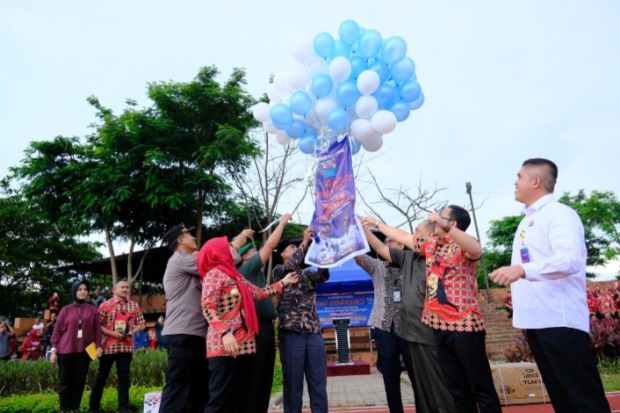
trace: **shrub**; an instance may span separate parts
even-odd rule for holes
[[[56,393],[58,389],[58,367],[45,360],[27,361],[18,360],[14,362],[4,362],[0,371],[0,397],[15,395],[47,393]],[[131,368],[131,386],[154,387],[163,387],[167,363],[167,353],[163,351],[134,352]],[[90,365],[86,383],[87,389],[93,385],[99,368],[99,362],[95,359]],[[118,384],[116,369],[114,365],[107,382],[107,386],[116,388]]]
[[[58,394],[46,393],[41,394],[13,396],[10,397],[0,398],[0,413],[57,413],[60,409]],[[160,391],[162,388],[130,387],[129,412],[142,412],[144,403],[144,394],[154,391]],[[117,390],[108,387],[104,392],[101,403],[101,413],[111,413],[118,412],[117,397]],[[86,391],[82,399],[80,407],[80,413],[88,413],[90,391]]]
[[[504,354],[507,362],[511,363],[522,362],[533,362],[534,359],[529,346],[526,339],[525,330],[521,330],[516,338],[516,343],[513,345],[508,347],[504,350]]]

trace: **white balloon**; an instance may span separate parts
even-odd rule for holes
[[[341,83],[348,79],[351,74],[352,67],[350,61],[346,58],[342,56],[338,56],[332,60],[329,66],[329,76],[333,79],[335,83]]]
[[[299,90],[304,88],[307,83],[307,72],[305,67],[301,66],[295,68],[289,73],[288,82],[289,87],[295,90]]]
[[[351,127],[350,128],[352,136],[357,140],[363,143],[371,138],[375,133],[374,129],[373,129],[370,121],[366,119],[357,119],[351,123]]]
[[[306,64],[312,59],[313,51],[313,47],[311,43],[307,41],[297,41],[292,45],[291,50],[291,54],[294,60],[302,64]]]
[[[375,152],[382,148],[383,142],[383,138],[380,134],[376,133],[373,136],[364,142],[362,142],[362,147],[369,152]]]
[[[284,131],[281,130],[276,133],[276,140],[279,144],[284,145],[286,145],[292,142],[292,139],[287,135],[285,131]]]
[[[265,102],[260,102],[253,106],[252,112],[255,118],[256,119],[261,122],[265,122],[270,120],[270,105]]]
[[[288,82],[289,75],[289,71],[288,70],[284,70],[279,72],[275,74],[273,83],[280,91],[285,93],[290,91],[291,89]]]
[[[263,123],[263,127],[265,131],[265,132],[273,134],[277,133],[279,130],[271,121],[267,121]]]
[[[372,126],[374,130],[381,134],[386,134],[392,132],[395,128],[397,124],[397,119],[395,114],[387,110],[380,110],[373,115],[371,122]]]
[[[328,66],[326,61],[322,58],[318,57],[315,57],[310,60],[306,66],[308,77],[310,80],[314,79],[317,75],[322,74],[328,74]]]
[[[339,107],[336,101],[330,98],[326,98],[318,100],[315,107],[317,115],[322,122],[326,122],[328,116],[330,112]]]
[[[290,98],[292,94],[292,92],[286,92],[288,93],[284,93],[281,99],[281,102],[286,104],[290,106]]]
[[[364,95],[359,97],[356,103],[355,108],[355,113],[361,118],[369,119],[377,112],[378,106],[378,102],[374,96]]]
[[[357,86],[359,91],[364,95],[370,95],[376,91],[380,84],[380,78],[377,72],[370,70],[364,70],[359,76],[357,80]]]
[[[267,89],[267,95],[269,98],[271,103],[272,102],[277,102],[281,101],[283,94],[276,86],[274,83],[270,83]]]
[[[317,114],[316,115],[316,111],[311,109],[309,113],[305,116],[305,122],[310,125],[312,125],[318,128],[321,126],[320,121]]]

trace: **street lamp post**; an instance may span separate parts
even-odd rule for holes
[[[477,222],[476,213],[474,206],[472,194],[471,189],[472,191],[472,186],[470,182],[466,182],[466,189],[468,194],[470,198],[470,203],[477,237],[482,247],[482,243]],[[493,304],[488,278],[484,257],[484,252],[481,257],[481,262],[482,264],[486,287],[488,298],[488,303]]]

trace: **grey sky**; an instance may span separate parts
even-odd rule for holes
[[[353,1],[303,3],[287,1],[242,2],[132,0],[99,2],[69,1],[5,1],[0,2],[0,115],[0,173],[18,163],[28,142],[63,135],[84,135],[95,118],[84,98],[95,94],[103,104],[119,112],[129,97],[146,106],[145,83],[160,80],[190,81],[201,66],[215,64],[226,78],[234,66],[247,68],[248,89],[255,97],[265,92],[269,75],[291,66],[290,45],[297,39],[311,40],[322,30],[337,36],[339,23],[351,17],[363,27],[376,29],[385,37],[399,35],[409,43],[408,55],[416,61],[418,78],[426,95],[426,104],[384,139],[383,156],[371,164],[386,185],[403,183],[415,187],[421,175],[425,183],[449,188],[443,197],[457,204],[467,203],[464,181],[472,181],[477,202],[488,198],[477,216],[484,232],[490,220],[521,211],[513,196],[513,183],[521,162],[528,157],[549,157],[560,166],[558,193],[582,188],[620,191],[616,161],[620,148],[620,23],[620,3],[616,1],[489,1],[461,2],[401,1],[397,2]]]

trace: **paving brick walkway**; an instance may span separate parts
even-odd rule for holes
[[[327,377],[327,390],[330,410],[335,408],[348,407],[356,407],[387,406],[386,394],[384,388],[382,375],[373,367],[370,375],[331,377]],[[413,390],[404,373],[401,380],[401,392],[403,400],[403,404],[408,405],[414,404]],[[281,393],[273,396],[271,400],[271,406],[270,411],[282,411],[283,408],[281,400],[282,396]],[[310,409],[306,383],[304,383],[304,393],[303,397],[304,403],[303,409]]]

